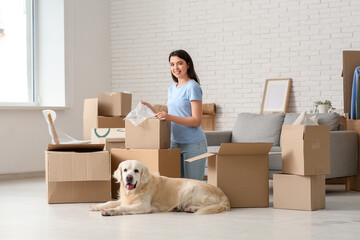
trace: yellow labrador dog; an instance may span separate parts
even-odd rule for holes
[[[91,206],[91,211],[101,211],[102,216],[108,216],[134,214],[175,211],[194,212],[197,214],[213,214],[222,212],[230,209],[230,205],[229,200],[222,190],[216,187],[201,181],[188,179],[172,178],[150,174],[147,167],[137,160],[128,160],[119,164],[118,169],[114,172],[114,176],[121,185],[119,194],[120,198],[118,201],[111,201],[101,204]]]

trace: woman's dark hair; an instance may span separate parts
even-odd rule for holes
[[[190,79],[194,79],[200,86],[200,81],[195,71],[193,62],[189,54],[184,50],[178,50],[171,52],[169,56],[169,61],[170,63],[170,58],[174,56],[178,57],[184,60],[185,60],[189,67],[187,72]],[[172,77],[174,81],[174,82],[178,83],[178,79],[171,73]]]

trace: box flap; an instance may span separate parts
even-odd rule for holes
[[[125,138],[107,138],[106,141],[106,143],[113,142],[125,142]]]
[[[251,155],[264,154],[268,154],[273,145],[273,143],[222,143],[219,150],[218,154],[221,155]]]
[[[49,151],[68,151],[85,152],[102,151],[104,148],[104,144],[97,144],[84,143],[80,144],[48,144],[47,149]]]
[[[216,155],[216,153],[205,153],[200,155],[199,155],[195,157],[187,159],[184,161],[191,162],[204,158],[211,157]]]
[[[281,134],[281,138],[286,137],[286,138],[295,139],[303,139],[304,137],[304,133],[307,126],[305,125],[283,125],[282,128]],[[317,124],[316,126],[318,126]]]

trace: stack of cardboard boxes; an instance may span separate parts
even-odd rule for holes
[[[111,149],[111,172],[113,173],[118,167],[120,163],[126,160],[137,160],[145,164],[151,173],[169,177],[178,178],[180,177],[180,149],[170,149],[170,135],[171,131],[170,126],[170,122],[161,120],[154,118],[149,118],[136,126],[132,124],[130,120],[125,120],[125,130],[126,134],[125,145],[126,149],[114,148]],[[113,178],[112,185],[112,198],[118,198],[118,191],[120,186]]]
[[[132,93],[116,92],[113,93],[98,93],[98,98],[88,99],[84,99],[83,125],[83,136],[84,140],[91,140],[91,128],[125,128],[124,120],[125,116],[131,111]]]
[[[273,196],[274,208],[304,210],[315,210],[325,208],[325,175],[330,173],[330,126],[326,125],[309,126],[299,125],[283,125],[282,130],[281,142],[282,150],[282,168],[283,174],[274,174],[273,179]]]
[[[131,110],[131,94],[127,93],[99,93],[98,98],[92,99],[86,99],[84,102],[84,112],[83,116],[84,124],[84,139],[89,141],[92,131],[94,136],[93,144],[50,144],[45,154],[47,195],[49,203],[95,202],[103,202],[111,200],[111,163],[109,149],[112,147],[123,147],[124,143],[124,118]],[[108,151],[104,151],[104,144],[107,150]],[[115,142],[108,141],[115,140]]]
[[[105,144],[105,150],[109,151],[111,147],[124,148],[125,138],[125,132],[124,128],[125,126],[124,119],[131,110],[132,94],[122,92],[104,93],[98,93],[98,98],[84,100],[83,125],[83,137],[86,141],[91,139],[91,143],[100,143]]]

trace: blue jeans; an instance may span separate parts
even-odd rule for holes
[[[204,140],[203,141],[195,143],[187,144],[183,144],[172,142],[170,148],[180,148],[181,154],[181,177],[184,178],[188,178],[193,179],[200,180],[202,181],[204,177],[205,166],[206,162],[206,158],[201,159],[193,162],[187,162],[183,160],[185,160],[199,155],[207,152],[207,142],[208,141]]]

